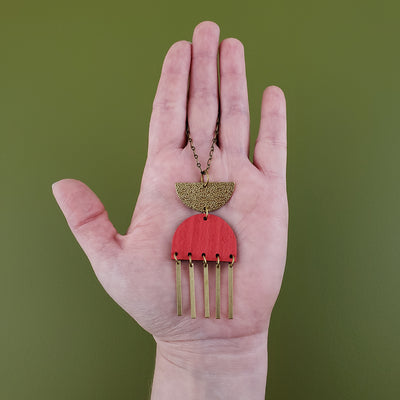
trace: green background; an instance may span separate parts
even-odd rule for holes
[[[0,169],[1,173],[0,390],[1,400],[32,399],[116,399],[148,398],[151,386],[155,348],[152,338],[109,298],[94,276],[87,259],[71,235],[50,191],[52,181],[72,177],[83,180],[100,196],[120,233],[126,231],[138,192],[146,155],[148,123],[163,56],[174,41],[191,38],[193,27],[202,20],[213,20],[221,26],[221,39],[234,36],[245,44],[252,123],[252,144],[257,133],[262,92],[265,86],[276,83],[285,91],[288,107],[288,186],[290,217],[288,260],[283,287],[272,317],[269,339],[269,372],[267,390],[268,399],[400,399],[399,248],[399,116],[400,58],[398,49],[400,8],[397,1],[203,1],[199,2],[179,1],[28,1],[2,2],[0,17]]]

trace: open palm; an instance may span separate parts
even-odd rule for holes
[[[195,28],[192,43],[184,41],[175,43],[166,55],[151,117],[148,156],[143,176],[141,188],[130,227],[126,235],[118,235],[100,201],[88,187],[76,180],[62,180],[53,185],[53,191],[73,233],[88,257],[99,280],[113,299],[158,340],[165,341],[243,337],[267,331],[270,315],[281,285],[286,255],[287,229],[288,216],[285,178],[286,156],[286,129],[285,100],[282,91],[274,86],[267,88],[263,96],[260,130],[254,153],[254,164],[248,160],[249,136],[249,111],[243,46],[237,39],[225,39],[219,44],[219,27],[211,22],[203,22]],[[189,283],[187,267],[183,267],[182,276],[183,316],[176,316],[175,287],[175,264],[170,258],[172,237],[178,225],[195,212],[182,204],[175,192],[175,182],[197,182],[200,176],[185,136],[185,125],[187,117],[200,162],[205,167],[220,105],[220,131],[210,170],[210,181],[231,181],[235,183],[235,191],[230,201],[215,213],[226,221],[235,232],[238,243],[238,261],[234,265],[234,320],[227,320],[227,271],[222,264],[221,281],[221,319],[215,319],[214,301],[215,297],[214,268],[210,263],[210,303],[211,319],[204,318],[202,268],[195,267],[197,319],[190,318]],[[218,87],[218,55],[220,64],[220,91]]]

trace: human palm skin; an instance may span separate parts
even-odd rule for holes
[[[100,201],[88,187],[79,181],[67,179],[54,184],[53,191],[73,233],[87,255],[100,282],[111,297],[145,329],[153,335],[159,347],[171,353],[176,349],[187,349],[201,358],[201,348],[207,347],[207,352],[218,352],[223,342],[225,352],[238,351],[238,340],[243,339],[246,347],[253,343],[266,343],[269,319],[281,285],[286,255],[288,215],[285,174],[286,162],[286,116],[284,95],[278,87],[270,86],[263,93],[260,129],[254,153],[254,164],[249,159],[249,111],[243,46],[237,39],[224,39],[219,46],[219,27],[211,22],[202,22],[195,28],[192,43],[184,41],[175,43],[166,54],[155,99],[150,123],[148,156],[143,175],[141,187],[129,230],[124,236],[117,233]],[[235,190],[229,202],[214,213],[224,219],[233,229],[237,238],[238,256],[234,266],[234,319],[227,319],[227,263],[221,265],[221,319],[215,319],[215,267],[210,264],[210,304],[211,318],[204,318],[203,284],[201,262],[195,265],[197,319],[191,319],[190,310],[188,269],[183,261],[182,278],[182,316],[176,316],[175,263],[170,258],[171,244],[174,233],[179,224],[196,212],[181,203],[175,192],[175,182],[195,182],[200,180],[200,174],[185,136],[185,124],[188,117],[192,138],[200,161],[205,169],[220,104],[220,131],[209,171],[210,181],[235,182]],[[218,86],[217,58],[220,62],[220,90]]]

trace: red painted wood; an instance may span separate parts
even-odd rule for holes
[[[235,235],[232,229],[222,218],[209,214],[205,221],[204,214],[198,214],[188,218],[182,223],[178,227],[173,237],[171,253],[171,260],[177,252],[178,260],[189,260],[188,253],[191,253],[192,260],[203,260],[202,254],[205,254],[207,261],[217,261],[216,255],[219,253],[220,261],[227,262],[231,262],[233,255],[237,260],[237,244]]]

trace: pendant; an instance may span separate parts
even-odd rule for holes
[[[221,218],[208,213],[221,207],[229,201],[234,191],[234,182],[198,182],[196,183],[176,183],[176,191],[178,196],[185,205],[201,213],[188,218],[179,225],[173,237],[171,252],[171,259],[175,259],[176,267],[176,287],[177,315],[182,315],[182,304],[181,273],[182,261],[188,261],[191,317],[196,319],[194,267],[193,261],[202,261],[204,288],[204,314],[205,318],[210,318],[209,271],[209,262],[215,262],[215,315],[218,320],[221,316],[220,307],[221,302],[220,295],[220,285],[221,267],[224,263],[228,263],[228,318],[233,319],[233,266],[237,256],[237,244],[235,235],[231,227]]]

